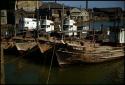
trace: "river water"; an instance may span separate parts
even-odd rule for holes
[[[124,59],[118,59],[120,60],[115,60],[108,62],[97,64],[91,64],[73,65],[67,66],[62,68],[57,66],[53,66],[50,72],[50,76],[49,79],[48,84],[123,84],[124,80]],[[46,84],[48,77],[49,69],[49,65],[44,65],[42,64],[43,62],[39,60],[33,60],[19,56],[9,55],[5,55],[5,83],[8,84]],[[39,59],[39,57],[37,56],[33,56],[36,57]]]

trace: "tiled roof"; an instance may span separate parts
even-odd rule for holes
[[[39,8],[49,8],[50,5],[50,8],[63,8],[63,5],[58,3],[50,2],[43,2],[42,6]],[[64,8],[69,8],[69,7],[64,5]]]

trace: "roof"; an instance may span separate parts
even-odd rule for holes
[[[34,11],[27,11],[23,9],[19,9],[14,12],[19,13],[23,13],[34,14],[36,12]]]
[[[52,2],[43,2],[42,6],[39,7],[42,8],[50,8],[48,7],[53,8],[58,8],[62,9],[63,7],[63,5],[58,3]],[[64,5],[64,8],[69,8],[69,7]]]
[[[81,16],[89,16],[89,14],[86,10],[82,10],[80,14],[78,15]]]
[[[37,7],[37,1],[27,1],[17,0],[15,6],[16,4],[15,8],[16,10],[19,9],[23,8],[25,11],[35,11],[35,10]],[[38,6],[41,6],[42,4],[42,2],[40,1],[38,1]]]
[[[73,12],[81,12],[79,9],[75,8],[74,8],[70,10],[71,14]]]

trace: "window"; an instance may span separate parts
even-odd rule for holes
[[[68,27],[68,25],[63,25],[63,29],[66,30]]]
[[[1,16],[6,16],[6,11],[5,10],[1,10]]]
[[[51,26],[49,25],[47,25],[47,28]]]
[[[73,27],[71,24],[70,28]]]
[[[41,28],[45,28],[47,26],[45,25],[41,25]]]

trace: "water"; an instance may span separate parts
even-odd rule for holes
[[[62,68],[56,66],[52,67],[51,73],[50,76],[49,84],[122,84],[124,81],[124,60],[122,59],[118,59],[120,60],[114,60],[114,61],[97,64],[85,64],[81,65],[69,66]],[[39,62],[34,60],[34,61],[27,58],[23,58],[20,56],[14,56],[6,55],[5,58],[5,83],[8,84],[46,84],[47,79],[49,71],[49,66],[45,65],[43,65]],[[35,55],[34,57],[36,57]]]
[[[93,23],[90,23],[90,28],[93,28],[94,26],[94,29],[100,29],[100,28],[103,23],[103,28],[106,29],[104,28],[109,28],[109,26],[114,26],[114,22],[110,21],[109,21],[103,20],[105,21],[97,21]],[[120,26],[124,26],[125,28],[125,19],[121,20],[121,21],[119,25]],[[89,23],[86,23],[87,26]],[[84,23],[84,25],[85,25],[85,24]]]

